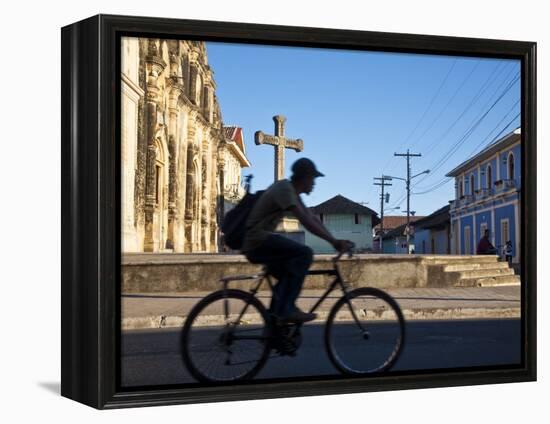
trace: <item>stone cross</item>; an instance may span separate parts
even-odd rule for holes
[[[299,139],[290,139],[285,137],[285,123],[286,119],[283,115],[278,115],[273,117],[275,124],[275,136],[265,134],[259,130],[255,134],[255,145],[267,144],[275,146],[275,181],[280,180],[284,178],[285,164],[285,157],[284,153],[286,148],[292,149],[298,152],[303,151],[303,140]]]

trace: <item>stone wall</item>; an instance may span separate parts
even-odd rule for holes
[[[231,275],[246,275],[261,272],[261,267],[248,263],[242,255],[195,255],[159,254],[153,255],[124,255],[122,263],[122,293],[208,291],[221,288],[220,278]],[[370,286],[382,288],[399,287],[403,288],[422,287],[439,287],[453,285],[453,281],[443,271],[443,267],[454,263],[459,264],[473,260],[480,261],[497,261],[494,257],[463,256],[403,255],[370,255],[364,254],[340,261],[340,265],[343,276],[353,287]],[[324,288],[332,279],[327,276],[307,276],[304,288]],[[316,255],[312,269],[332,269],[331,255]],[[232,282],[233,286],[246,289],[251,285],[249,281]]]

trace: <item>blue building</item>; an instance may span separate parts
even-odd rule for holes
[[[486,229],[490,230],[492,244],[501,252],[508,239],[512,242],[514,263],[518,263],[521,249],[520,226],[521,160],[521,133],[520,128],[494,142],[479,153],[461,164],[446,175],[455,179],[455,198],[450,205],[451,233],[451,254],[475,254],[477,244]]]
[[[398,254],[415,253],[415,225],[411,220],[409,227],[409,250],[407,250],[407,223],[403,224],[389,231],[382,236],[382,253],[389,254]]]
[[[419,220],[414,223],[415,231],[415,254],[451,254],[450,231],[450,204],[439,209],[430,215]]]

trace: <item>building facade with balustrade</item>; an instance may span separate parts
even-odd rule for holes
[[[521,185],[521,130],[519,128],[492,143],[483,150],[458,166],[446,175],[455,179],[455,199],[450,202],[451,238],[451,254],[476,254],[477,244],[487,228],[490,231],[490,240],[501,255],[507,241],[511,240],[513,251],[513,262],[518,264],[521,250],[521,239],[520,235],[521,225],[520,207]]]

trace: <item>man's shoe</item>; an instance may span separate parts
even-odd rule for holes
[[[294,310],[284,317],[281,319],[285,322],[298,323],[302,323],[314,320],[317,316],[317,314],[313,313],[304,312],[302,311],[298,308],[294,309]]]

